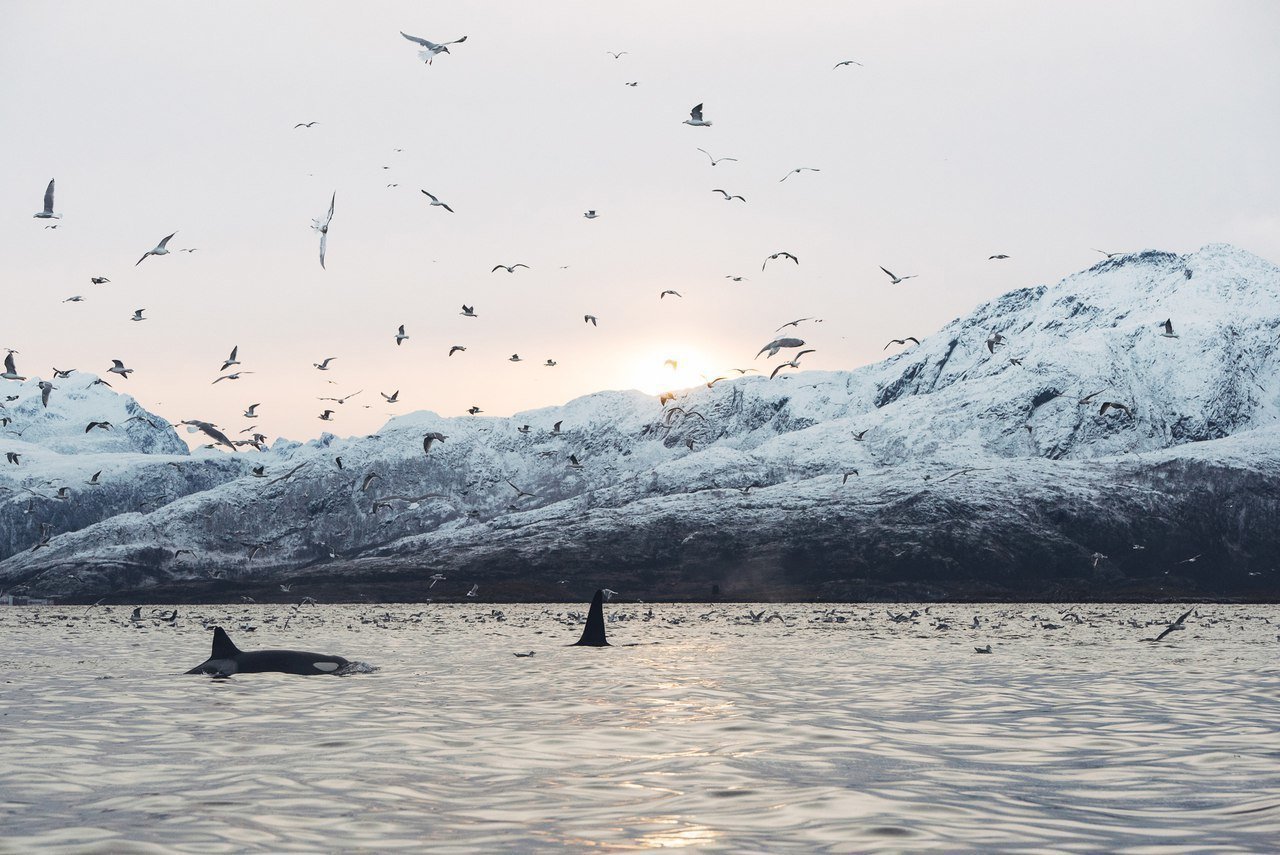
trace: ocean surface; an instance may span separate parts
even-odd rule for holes
[[[940,605],[642,605],[607,603],[611,649],[573,648],[587,607],[516,605],[179,606],[172,626],[149,606],[135,624],[127,607],[0,607],[0,852],[293,852],[297,851],[604,852],[686,848],[730,852],[1008,851],[1259,852],[1280,848],[1280,606],[1205,606],[1161,642],[1148,642],[1184,610],[1176,606]],[[209,656],[211,633],[204,624],[223,626],[242,649],[297,648],[362,660],[379,670],[344,677],[255,674],[219,679],[181,674]]]

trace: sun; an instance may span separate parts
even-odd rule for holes
[[[657,395],[667,391],[689,388],[706,382],[713,377],[708,373],[713,370],[705,354],[695,348],[679,345],[675,345],[662,349],[647,349],[637,354],[629,362],[629,384],[647,394]]]

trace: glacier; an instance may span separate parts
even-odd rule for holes
[[[677,392],[669,403],[634,391],[601,392],[508,418],[444,417],[425,411],[394,418],[373,436],[277,442],[262,453],[189,452],[170,424],[83,374],[60,380],[46,410],[33,381],[5,385],[15,400],[3,411],[23,433],[0,442],[22,460],[0,472],[0,584],[64,598],[207,599],[312,597],[461,600],[476,583],[484,600],[574,599],[605,585],[632,599],[1138,599],[1192,597],[1277,598],[1280,590],[1280,380],[1280,267],[1237,248],[1214,243],[1188,255],[1148,250],[1109,258],[1058,283],[1009,292],[882,361],[853,370],[738,377]],[[85,423],[106,417],[114,430],[83,433]],[[58,483],[73,486],[70,500],[49,498]],[[40,546],[40,522],[52,523],[53,535]],[[448,437],[422,451],[428,431]],[[102,486],[82,483],[101,468]]]

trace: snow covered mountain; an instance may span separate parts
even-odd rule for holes
[[[444,575],[429,594],[455,598],[480,583],[482,598],[572,597],[602,583],[633,597],[764,597],[1280,595],[1280,356],[1280,268],[1236,248],[1213,244],[1187,256],[1151,251],[1110,258],[1057,284],[1012,291],[882,362],[853,371],[739,377],[685,391],[666,404],[636,392],[602,392],[507,419],[413,414],[394,419],[372,437],[279,443],[265,455],[205,455],[170,500],[142,508],[128,505],[58,532],[38,550],[29,527],[8,539],[0,580],[54,595],[84,597],[144,588],[170,597],[268,591],[287,578],[305,592],[426,596],[431,575]],[[119,481],[145,483],[158,445],[118,455]],[[433,431],[448,437],[423,453],[423,436]],[[84,451],[58,446],[60,467]],[[36,458],[72,438],[50,438]],[[264,478],[248,475],[248,463],[265,464]]]

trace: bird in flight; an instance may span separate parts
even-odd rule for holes
[[[780,370],[787,367],[796,368],[800,368],[799,361],[801,357],[808,353],[817,352],[813,349],[807,349],[797,353],[790,361],[781,363],[776,366],[770,376],[770,379],[774,379]]]
[[[247,408],[242,415],[246,418],[257,418],[256,408],[261,405],[258,403],[254,403]]]
[[[213,381],[211,385],[224,380],[232,380],[232,381],[240,379],[241,375],[255,372],[247,371],[241,371],[228,374],[219,377]]]
[[[172,237],[177,234],[175,232],[165,237],[152,249],[148,251],[135,263],[135,267],[141,264],[141,262],[150,256],[160,256],[170,254],[167,248],[167,244]]]
[[[14,351],[10,351],[6,356],[4,361],[5,369],[4,373],[0,375],[0,379],[10,380],[25,381],[27,378],[18,374],[16,368],[14,358]]]
[[[405,325],[401,324],[398,328],[398,332],[395,336],[396,345],[400,346],[403,340],[410,338],[405,332]]]
[[[1179,336],[1173,331],[1173,326],[1170,319],[1167,319],[1162,325],[1164,329],[1164,332],[1160,334],[1165,337],[1175,338]]]
[[[994,353],[994,347],[1005,345],[1006,341],[1004,336],[998,332],[993,332],[986,341],[986,344],[990,353]]]
[[[1157,636],[1150,641],[1159,641],[1174,631],[1179,631],[1185,629],[1184,623],[1187,618],[1192,615],[1195,610],[1193,608],[1180,615],[1175,621],[1171,623]]]
[[[784,324],[774,331],[777,332],[790,326],[798,326],[799,323],[807,321],[813,321],[816,323],[822,323],[821,319],[817,319],[812,317],[805,317]]]
[[[1109,409],[1113,409],[1123,411],[1129,417],[1133,416],[1131,409],[1123,403],[1107,401],[1102,403],[1099,411],[1099,415],[1105,415]]]
[[[908,279],[917,277],[916,274],[899,277],[887,269],[882,266],[879,268],[891,278],[892,282],[891,284],[898,284]]]
[[[609,51],[605,51],[610,55],[616,60],[620,58],[621,55],[626,55],[630,52],[627,51],[615,52]]]
[[[593,315],[587,314],[583,316],[584,323],[589,323],[594,326],[598,326],[598,318]]]
[[[444,442],[447,438],[446,436],[438,432],[430,432],[424,435],[423,442],[424,454],[428,454],[430,450],[431,445],[436,442]]]
[[[327,235],[334,212],[336,200],[336,190],[331,197],[331,202],[326,215],[322,218],[314,218],[312,228],[320,234],[319,260],[323,270],[325,267],[325,261],[327,242]]]
[[[473,406],[469,407],[467,411],[468,414],[473,416],[483,412],[483,410],[477,406]]]
[[[697,150],[705,154],[709,158],[711,167],[714,166],[721,162],[727,161],[738,162],[738,158],[726,157],[716,158],[704,149],[699,147]]]
[[[491,273],[499,270],[500,269],[505,269],[509,274],[515,272],[513,271],[517,268],[531,269],[528,266],[522,263],[518,263],[511,265],[506,265],[500,264],[496,265],[492,268]]]
[[[114,373],[120,375],[124,379],[128,379],[128,375],[134,371],[134,369],[126,368],[121,360],[117,359],[112,359],[113,364],[112,367],[108,369],[109,373]]]
[[[803,339],[788,337],[778,338],[763,346],[757,354],[756,359],[767,351],[769,357],[775,356],[783,348],[792,348],[803,347],[806,343]]]
[[[815,172],[822,171],[818,168],[800,167],[793,169],[780,179],[780,183],[786,180],[792,175],[800,173],[804,171],[811,171]]]
[[[331,421],[334,410],[326,409],[318,417],[320,420]]]
[[[401,31],[401,35],[406,39],[422,46],[425,49],[418,52],[419,58],[429,65],[433,62],[434,57],[440,53],[450,53],[447,46],[453,44],[461,44],[467,40],[467,35],[452,41],[437,44],[418,37],[409,35]]]
[[[144,309],[135,309],[133,316],[129,319],[132,321],[144,321],[148,319],[143,316]]]
[[[887,350],[888,347],[895,344],[900,345],[904,345],[909,341],[919,346],[919,340],[912,336],[909,336],[903,339],[893,339],[885,345],[884,350]]]
[[[109,283],[111,280],[107,279],[109,278],[95,276],[91,278],[91,283],[97,285]]]
[[[311,121],[311,122],[295,124],[294,129],[303,128],[310,128],[319,122],[317,121]]]
[[[513,362],[519,362],[524,360],[520,357],[518,353],[514,353],[509,357],[508,361]]]
[[[43,205],[43,210],[34,214],[33,217],[43,219],[60,219],[62,215],[54,212],[55,179],[51,179],[47,186],[44,196]]]
[[[995,255],[991,255],[988,260],[1001,260],[1008,259],[1011,257],[1006,254],[997,254]]]
[[[744,197],[740,195],[732,195],[722,189],[713,189],[712,192],[721,193],[725,201],[730,201],[734,199],[740,200],[744,202],[746,201]]]
[[[798,265],[798,258],[790,253],[785,251],[777,252],[767,257],[762,265],[762,271],[765,269],[769,260],[775,260],[781,258],[789,259]]]
[[[661,292],[660,295],[660,300],[665,298],[665,296],[669,295],[673,295],[676,297],[682,298],[682,295],[677,291],[668,289]]]
[[[224,371],[230,367],[241,364],[238,360],[238,345],[234,346],[228,357],[224,362],[222,366],[219,370]]]
[[[392,404],[397,403],[398,400],[399,390],[397,390],[388,396],[386,393],[379,393],[384,399],[387,403]]]
[[[448,356],[452,356],[456,352],[465,352],[467,348],[465,346],[455,345],[450,348]]]
[[[690,110],[690,118],[682,123],[698,127],[710,127],[712,123],[703,119],[703,104],[699,103]]]
[[[477,317],[474,310],[474,307],[463,304],[460,314],[466,317],[474,318]]]
[[[313,363],[313,366],[317,369],[323,371],[328,370],[329,363],[337,357],[327,357],[320,363]]]
[[[447,212],[454,213],[453,209],[447,204],[439,200],[436,196],[425,190],[421,190],[420,192],[427,196],[431,200],[430,205],[444,208]]]
[[[583,214],[584,218],[590,219],[594,219],[598,217],[598,213],[595,209],[591,209]]]
[[[1101,253],[1109,259],[1121,254],[1123,253],[1109,252],[1094,248],[1094,251]]]
[[[862,68],[863,64],[854,60],[845,60],[839,62],[833,66],[833,70],[837,69],[844,66],[855,65],[861,66]]]

